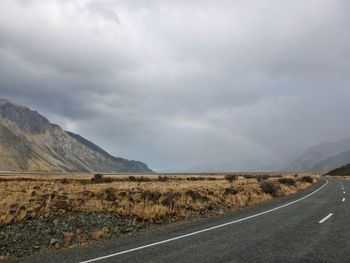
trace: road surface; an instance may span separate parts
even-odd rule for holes
[[[163,227],[151,231],[128,237],[103,242],[87,248],[80,248],[63,250],[51,255],[21,259],[21,262],[56,262],[79,263],[96,262],[100,263],[121,262],[155,262],[177,263],[184,262],[343,262],[350,262],[350,181],[329,179],[318,183],[309,189],[295,195],[270,201],[256,207],[245,209],[238,213],[180,225]]]

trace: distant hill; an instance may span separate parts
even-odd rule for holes
[[[147,165],[139,161],[132,161],[117,157],[112,156],[98,146],[77,134],[65,131],[57,125],[49,122],[46,118],[35,111],[23,106],[15,104],[5,99],[0,99],[0,170],[5,171],[73,171],[96,172],[152,172]]]
[[[328,171],[334,169],[338,167],[346,164],[350,162],[350,139],[343,139],[338,141],[334,142],[320,144],[310,148],[288,166],[284,169],[290,171]]]
[[[315,171],[328,171],[344,165],[350,162],[350,149],[349,151],[343,152],[334,156],[332,156],[323,160],[312,167],[312,170]]]
[[[335,176],[339,175],[337,176],[350,176],[350,163],[345,165],[341,167],[340,167],[328,172],[327,175]]]

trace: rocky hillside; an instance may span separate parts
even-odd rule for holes
[[[73,171],[96,172],[151,172],[147,165],[138,161],[132,161],[112,156],[96,145],[77,134],[67,132],[57,125],[51,123],[44,117],[37,112],[16,104],[10,102],[4,99],[0,99],[0,170],[5,171]]]

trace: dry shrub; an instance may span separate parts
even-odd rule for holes
[[[70,181],[66,178],[64,178],[59,181],[61,184],[68,184],[69,182]]]
[[[177,192],[173,193],[174,192],[167,192],[163,194],[164,197],[162,201],[161,200],[161,205],[162,205],[169,208],[169,209],[173,210],[175,206],[175,204],[181,196],[181,193]]]
[[[312,183],[313,183],[313,178],[310,176],[303,176],[300,180],[301,182]]]
[[[95,174],[91,179],[90,182],[98,184],[101,183],[112,183],[114,180],[110,177],[106,177],[102,174],[98,173],[99,174]],[[80,183],[83,184],[89,183],[88,181],[84,180],[79,180]]]
[[[225,195],[234,195],[238,193],[238,190],[233,188],[226,188],[224,192]]]
[[[99,230],[94,231],[91,235],[91,239],[96,241],[97,240],[98,240],[108,237],[110,233],[109,232],[109,231],[108,227],[105,227]]]
[[[134,176],[129,176],[128,179],[131,183],[132,182],[136,181],[136,177]]]
[[[205,177],[188,177],[187,180],[190,181],[203,181],[208,179]]]
[[[133,176],[129,176],[128,179],[130,182],[149,182],[152,180],[148,177],[143,176],[137,177]]]
[[[112,188],[108,188],[104,190],[102,194],[103,195],[105,200],[108,201],[114,202],[117,199],[114,193],[114,189]]]
[[[161,196],[161,193],[157,191],[153,191],[147,190],[143,192],[142,191],[141,198],[145,201],[150,201],[154,203],[154,204],[157,203]]]
[[[260,185],[260,189],[261,189],[263,193],[270,194],[275,197],[280,196],[280,186],[278,182],[272,181],[263,181]]]
[[[64,232],[64,246],[69,246],[72,242],[72,241],[74,234],[71,232]]]
[[[95,174],[93,177],[92,179],[91,177],[91,181],[95,183],[99,183],[103,182],[103,174],[97,173],[99,174]]]
[[[78,239],[80,245],[84,245],[87,244],[88,240],[87,236],[82,231],[78,231],[77,235],[77,239]]]
[[[256,178],[258,182],[261,182],[270,178],[270,175],[263,174],[261,175],[257,175]]]
[[[238,175],[227,175],[226,174],[225,179],[231,183],[236,180],[238,179]]]
[[[158,177],[158,181],[161,182],[166,182],[170,179],[166,176],[159,175]]]
[[[294,186],[296,182],[294,179],[290,178],[280,178],[279,177],[278,182],[285,185]]]
[[[243,174],[245,175],[241,175],[246,179],[252,179],[256,178],[256,176],[252,174]]]
[[[193,201],[194,202],[199,201],[203,202],[208,200],[208,197],[204,195],[203,195],[198,191],[194,191],[190,189],[185,192],[185,195],[190,196]]]

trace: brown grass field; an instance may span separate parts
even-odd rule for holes
[[[310,186],[310,174],[273,174],[269,175],[256,173],[252,174],[199,174],[195,175],[187,174],[183,175],[175,174],[160,175],[156,174],[144,175],[105,175],[101,177],[88,174],[30,174],[2,173],[0,177],[0,226],[16,223],[37,218],[43,216],[50,218],[57,216],[94,212],[106,212],[134,218],[137,222],[158,223],[163,223],[187,219],[198,216],[207,216],[213,214],[220,214],[231,211],[236,211],[247,206],[256,205],[276,197],[293,194]],[[312,174],[313,179],[318,175]]]

